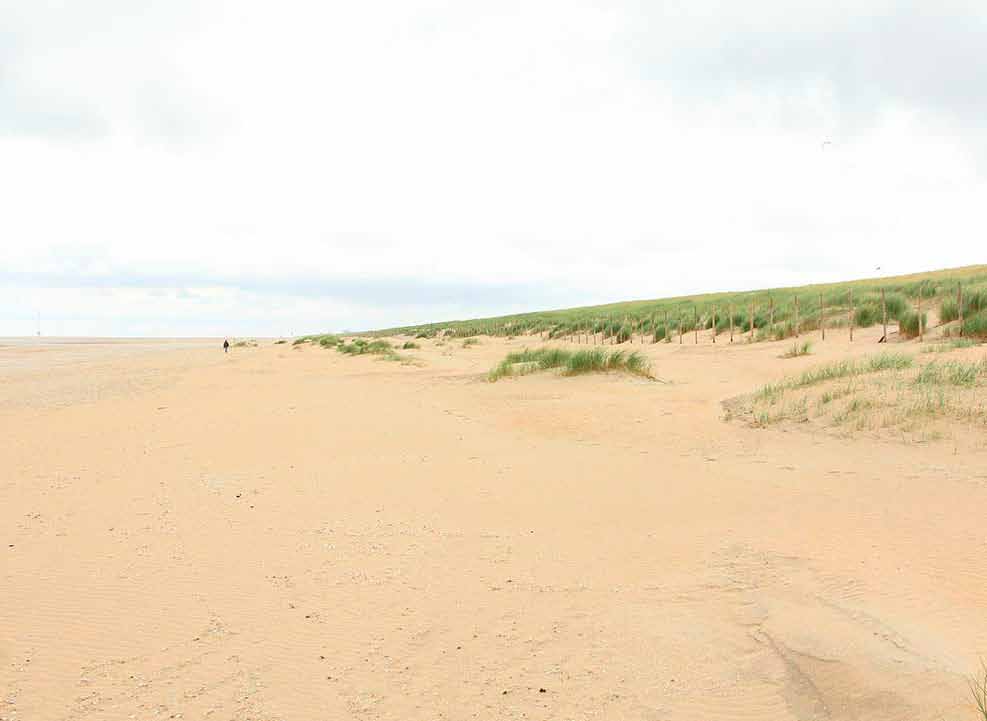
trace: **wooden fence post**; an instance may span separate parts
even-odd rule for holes
[[[680,312],[678,321],[679,341],[680,346],[683,342],[683,329],[681,312]]]
[[[750,334],[749,338],[749,342],[754,342],[754,324],[755,304],[752,298],[750,308],[750,328],[749,332]]]
[[[853,339],[854,320],[853,305],[853,293],[852,288],[849,291],[849,319],[848,317],[849,325],[849,339],[851,343]]]
[[[714,304],[712,311],[712,343],[715,344],[716,342],[717,331],[716,320],[716,307]]]
[[[885,290],[883,287],[881,290],[882,316],[883,324],[883,338],[884,342],[887,342],[887,316],[886,299]]]
[[[731,303],[728,307],[730,322],[730,343],[733,343],[734,337],[734,320],[733,307]]]
[[[795,320],[794,331],[795,339],[799,337],[800,328],[799,307],[799,303],[798,296],[797,293],[794,297],[794,304]]]
[[[821,330],[822,340],[825,340],[825,311],[824,306],[823,295],[820,291],[819,298],[819,302],[820,326]]]
[[[694,304],[694,344],[698,344],[698,313],[697,308]]]
[[[924,333],[922,311],[922,288],[921,285],[919,289],[918,308],[918,321],[919,339],[922,343],[924,339]]]
[[[961,282],[958,282],[957,289],[957,306],[958,310],[959,332],[959,336],[962,337],[963,333],[963,313],[962,290]]]
[[[769,325],[772,335],[774,332],[774,309],[773,296],[769,296]]]
[[[670,343],[670,331],[668,321],[668,311],[666,310],[662,313],[664,313],[664,339],[666,343]]]

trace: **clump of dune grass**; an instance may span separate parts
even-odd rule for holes
[[[407,365],[418,364],[413,358],[397,353],[390,343],[381,339],[370,341],[363,338],[356,338],[349,343],[341,342],[335,347],[338,351],[347,355],[370,355],[376,357],[378,360],[400,362]]]
[[[650,365],[646,357],[637,352],[596,348],[573,351],[557,348],[542,348],[540,349],[527,349],[510,353],[488,374],[488,380],[493,381],[506,377],[524,375],[533,372],[554,369],[558,369],[562,375],[570,376],[595,372],[621,371],[643,376],[650,377]]]
[[[286,344],[287,342],[287,340],[283,339],[279,339],[274,342],[275,345]]]
[[[987,311],[982,311],[965,317],[962,326],[962,332],[964,336],[979,338],[987,338]]]
[[[911,356],[897,353],[886,353],[858,360],[845,360],[809,369],[805,372],[761,387],[750,394],[724,402],[728,418],[746,418],[753,426],[762,427],[781,422],[813,423],[825,430],[854,437],[862,432],[879,433],[893,431],[894,437],[922,442],[940,440],[949,436],[955,428],[987,428],[987,403],[983,392],[987,389],[987,359],[972,362],[935,360],[920,364]]]
[[[317,334],[313,335],[302,336],[293,340],[293,345],[298,345],[310,343],[314,343],[319,345],[324,348],[334,347],[343,341],[337,336],[333,334]]]
[[[242,340],[231,344],[236,348],[258,347],[258,342],[251,340]]]
[[[468,348],[475,345],[479,345],[479,339],[474,337],[468,337],[463,340],[462,347],[464,348]]]
[[[920,333],[920,321],[922,329],[927,329],[927,315],[924,311],[920,317],[918,313],[914,311],[905,311],[899,319],[899,330],[902,335],[909,338],[917,337]]]
[[[795,343],[792,348],[785,352],[781,357],[786,359],[804,356],[811,354],[812,345],[810,341],[806,341],[801,344]]]
[[[412,341],[407,341],[402,344],[402,349],[406,350],[415,349],[419,349],[420,345]]]
[[[336,345],[336,349],[340,352],[349,355],[359,355],[370,354],[381,355],[393,352],[393,349],[388,341],[380,340],[368,341],[362,338],[358,338],[349,343],[341,342]]]
[[[964,386],[969,387],[974,386],[980,376],[987,376],[987,360],[977,362],[967,363],[960,361],[952,361],[941,363],[934,361],[923,366],[914,381],[919,384]]]

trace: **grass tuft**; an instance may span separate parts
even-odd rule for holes
[[[371,354],[382,355],[394,352],[391,346],[387,341],[380,340],[368,341],[358,337],[348,344],[341,342],[335,346],[338,351],[348,355],[358,355]]]
[[[811,354],[812,343],[808,341],[804,341],[800,346],[798,343],[794,344],[792,348],[785,352],[781,357],[786,359],[804,356]]]
[[[297,346],[302,344],[315,343],[324,348],[334,347],[343,342],[338,336],[331,334],[318,334],[314,335],[301,336],[293,341],[293,345]]]
[[[562,375],[571,376],[594,372],[621,371],[649,377],[650,365],[646,357],[637,352],[597,348],[573,351],[558,348],[526,349],[509,353],[488,375],[489,381],[495,381],[501,378],[522,375],[541,370],[559,369]]]

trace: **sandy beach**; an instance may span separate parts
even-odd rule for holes
[[[657,381],[617,374],[564,378],[547,373],[489,383],[484,376],[509,350],[542,343],[537,339],[483,339],[474,347],[424,340],[406,364],[269,341],[224,355],[217,341],[0,341],[0,721],[207,719],[227,721],[545,719],[961,721],[974,718],[965,681],[987,651],[987,448],[968,439],[918,443],[883,437],[843,437],[790,425],[762,428],[724,420],[723,401],[814,363],[878,351],[875,328],[861,331],[852,345],[836,330],[808,358],[780,359],[785,343],[637,345],[651,358]]]

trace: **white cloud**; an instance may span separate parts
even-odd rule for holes
[[[927,5],[872,2],[848,6],[765,3],[624,4],[428,2],[89,2],[82,5],[15,0],[0,8],[0,193],[4,201],[0,258],[8,303],[0,333],[31,332],[38,309],[65,333],[220,334],[234,328],[263,333],[369,326],[568,304],[868,275],[875,266],[904,271],[980,261],[985,159],[978,84],[985,67],[973,39],[987,12],[965,2],[930,13]]]

